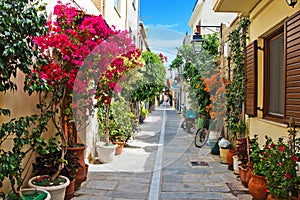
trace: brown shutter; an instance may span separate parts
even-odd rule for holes
[[[251,43],[246,47],[245,68],[246,79],[245,90],[245,113],[250,116],[252,116],[252,117],[257,115],[257,42],[255,39],[255,41]]]
[[[286,39],[285,37],[286,51],[286,94],[285,111],[286,119],[289,120],[292,116],[298,125],[300,124],[300,12],[299,12],[289,18],[285,22],[285,33]]]

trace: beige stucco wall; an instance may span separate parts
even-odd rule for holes
[[[36,104],[38,103],[38,99],[37,95],[33,95],[29,96],[28,94],[23,91],[24,81],[24,75],[18,71],[16,79],[12,79],[17,85],[19,89],[15,92],[7,92],[5,95],[1,93],[0,96],[0,108],[6,108],[10,109],[11,113],[11,117],[5,117],[1,116],[0,121],[1,124],[9,121],[13,118],[21,117],[22,116],[26,116],[37,113]],[[31,155],[34,155],[30,152],[23,161],[22,165],[24,169],[23,177],[25,177],[25,184],[30,177],[31,177],[32,173],[32,168],[31,164],[32,160]],[[11,150],[13,137],[9,137],[2,145],[5,150]],[[3,183],[3,187],[0,188],[0,191],[8,192],[10,189],[10,184],[7,180]]]
[[[262,0],[260,4],[256,7],[253,10],[250,14],[250,18],[251,22],[249,32],[249,43],[255,40],[258,40],[258,46],[263,47],[263,41],[262,36],[263,36],[271,31],[280,24],[282,24],[285,19],[293,14],[299,10],[300,10],[300,3],[298,2],[294,8],[288,6],[286,1],[278,0]],[[275,139],[279,137],[287,137],[287,125],[273,122],[261,119],[262,117],[262,112],[258,110],[258,118],[250,118],[250,134],[251,138],[254,134],[258,134],[260,143],[264,142],[265,134]],[[257,106],[261,108],[263,107],[263,59],[264,55],[262,50],[258,50],[258,93]]]

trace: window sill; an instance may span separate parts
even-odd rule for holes
[[[278,126],[285,128],[289,127],[288,126],[287,124],[273,121],[265,119],[259,119],[257,120],[263,122]]]

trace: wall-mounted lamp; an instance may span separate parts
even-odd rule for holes
[[[193,40],[192,38],[191,45],[192,43],[194,53],[197,53],[201,52],[202,48],[202,44],[204,40],[202,37],[201,33],[201,29],[200,29],[201,27],[208,28],[219,28],[220,30],[220,37],[222,37],[222,25],[218,26],[203,26],[197,25],[196,28],[197,28],[197,32],[193,35]]]
[[[191,42],[192,44],[194,53],[197,53],[201,52],[202,48],[202,44],[204,40],[203,41],[202,35],[198,32],[196,32],[193,36],[193,38]]]
[[[297,1],[298,0],[286,0],[287,4],[290,6],[294,7],[296,5]]]

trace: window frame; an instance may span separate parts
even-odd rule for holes
[[[285,118],[286,107],[285,109],[286,101],[286,97],[285,99],[286,93],[286,64],[285,59],[286,61],[285,55],[285,51],[286,51],[285,47],[285,43],[283,41],[283,50],[284,48],[283,55],[283,63],[284,70],[283,68],[284,73],[283,75],[284,81],[283,79],[284,84],[283,89],[284,87],[283,96],[284,96],[283,101],[283,114],[273,114],[269,113],[270,91],[270,42],[282,36],[285,37],[284,26],[282,25],[277,29],[264,38],[264,89],[263,100],[264,104],[263,108],[263,118],[273,121],[283,123],[286,121]]]
[[[114,0],[114,8],[119,16],[120,18],[121,16],[121,0]]]

